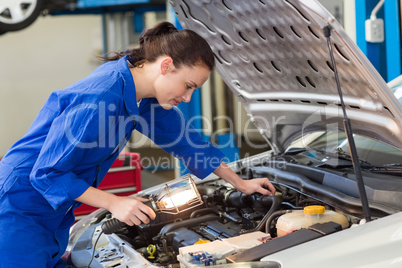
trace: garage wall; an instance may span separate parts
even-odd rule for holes
[[[4,155],[14,142],[24,135],[51,92],[57,89],[61,89],[86,76],[100,65],[100,61],[96,60],[95,55],[101,54],[102,44],[101,17],[97,15],[78,15],[74,16],[49,16],[40,18],[32,25],[24,30],[0,35],[0,158]]]

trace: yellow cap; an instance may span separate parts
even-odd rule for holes
[[[304,209],[304,214],[311,215],[323,214],[325,211],[325,207],[323,206],[317,205],[314,205],[310,206],[306,206]]]
[[[208,240],[204,240],[200,238],[199,239],[198,241],[194,243],[194,245],[197,244],[202,244],[212,242]]]

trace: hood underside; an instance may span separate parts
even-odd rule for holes
[[[256,0],[252,1],[236,0],[169,0],[182,26],[194,30],[208,41],[215,53],[217,70],[225,82],[243,104],[248,114],[272,147],[277,153],[283,152],[293,139],[314,131],[343,129],[343,115],[326,38],[323,33],[323,28],[328,25],[332,28],[331,39],[347,114],[351,122],[354,133],[380,140],[401,149],[402,145],[402,115],[401,106],[385,82],[372,65],[331,14],[315,0]]]

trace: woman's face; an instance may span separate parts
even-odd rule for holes
[[[161,74],[155,82],[155,96],[159,103],[164,109],[169,110],[174,106],[177,106],[181,102],[189,102],[194,91],[196,89],[202,86],[210,75],[210,70],[206,67],[202,65],[191,66],[183,66],[177,69],[173,64],[169,64],[166,66],[162,66],[161,70]]]

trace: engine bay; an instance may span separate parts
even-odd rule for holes
[[[92,258],[92,267],[143,267],[144,265],[170,267],[192,267],[213,265],[231,262],[257,261],[267,255],[308,241],[364,222],[364,218],[358,198],[342,193],[342,184],[347,188],[348,183],[344,175],[338,175],[324,170],[312,172],[307,166],[280,161],[274,159],[264,165],[257,167],[243,167],[240,161],[236,167],[238,175],[247,180],[257,177],[268,177],[278,190],[275,196],[266,196],[259,194],[246,195],[238,191],[230,184],[219,178],[215,178],[198,182],[196,187],[202,199],[202,203],[176,214],[158,212],[156,218],[148,224],[133,226],[122,225],[106,234],[101,230],[104,223],[113,220],[112,215],[104,210],[94,217],[90,226],[77,240],[71,252],[71,260],[76,267],[86,267]],[[314,221],[297,230],[288,230],[289,234],[278,236],[278,219],[286,214],[301,212],[300,217],[305,217],[302,212],[307,206],[323,206],[326,212],[334,213],[344,218],[346,223],[341,224],[333,221],[318,223]],[[371,204],[373,216],[380,217],[394,213],[399,210],[380,203]],[[140,197],[148,198],[159,189],[140,192]],[[339,185],[338,190],[329,188],[330,180],[337,180]]]

